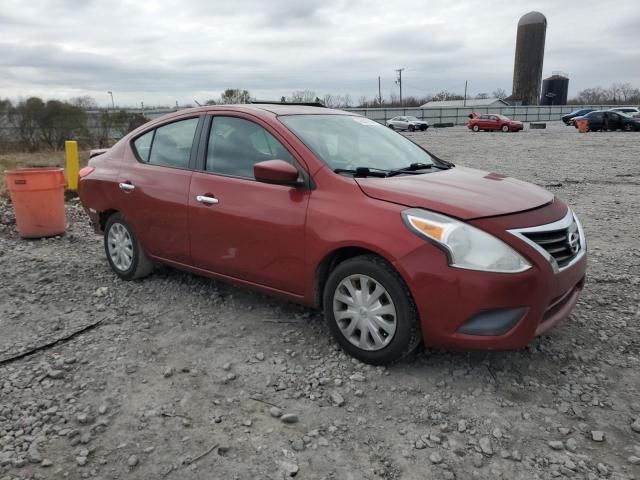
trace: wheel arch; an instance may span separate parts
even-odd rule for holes
[[[374,255],[381,258],[395,269],[393,262],[382,253],[363,246],[353,245],[351,246],[342,246],[337,248],[326,254],[315,269],[313,299],[313,303],[316,308],[321,308],[323,300],[324,288],[331,272],[338,265],[348,259],[364,255]],[[404,276],[398,272],[402,278]]]

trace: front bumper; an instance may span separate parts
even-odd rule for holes
[[[531,264],[532,268],[524,272],[512,274],[483,272],[453,268],[448,265],[444,254],[431,245],[425,244],[394,264],[405,278],[411,291],[419,313],[424,342],[429,345],[441,348],[503,350],[523,348],[536,336],[544,333],[568,317],[575,306],[580,292],[584,286],[587,262],[585,254],[569,267],[556,273],[549,262],[538,252],[506,231],[509,227],[514,228],[526,226],[521,220],[526,214],[500,218],[502,233],[487,227],[492,223],[490,219],[473,222],[517,248]],[[477,324],[487,320],[491,328],[485,330],[468,327],[478,320]],[[542,208],[547,210],[546,217],[557,215],[558,206]]]

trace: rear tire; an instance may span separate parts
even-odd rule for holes
[[[390,129],[395,130],[395,128],[393,124],[390,124],[389,127]]]
[[[479,130],[480,130],[478,125],[477,124],[473,126],[472,129],[475,132],[479,132]]]
[[[330,274],[323,293],[324,313],[328,326],[336,340],[346,352],[363,362],[375,365],[389,364],[400,360],[411,354],[421,342],[422,338],[416,307],[409,290],[403,279],[395,269],[383,259],[375,255],[363,255],[343,261]]]
[[[115,213],[108,218],[104,231],[104,246],[107,259],[113,271],[121,278],[125,280],[131,280],[145,277],[151,273],[154,268],[154,264],[146,255],[143,250],[139,241],[124,216],[120,213]]]
[[[414,132],[415,130],[415,129],[414,125],[409,125],[408,129],[410,132]]]

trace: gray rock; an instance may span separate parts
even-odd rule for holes
[[[343,396],[338,392],[336,391],[332,391],[330,395],[330,398],[333,404],[339,407],[344,405],[345,404],[345,400]]]
[[[173,376],[175,372],[175,371],[174,367],[170,366],[169,366],[165,368],[163,372],[163,376],[166,378],[169,378]]]
[[[48,375],[46,376],[52,379],[60,379],[64,378],[64,372],[63,370],[53,369],[49,369],[46,374]]]
[[[593,441],[597,442],[601,442],[605,441],[605,436],[604,432],[600,431],[592,431],[591,433],[591,437]]]
[[[493,449],[491,443],[491,441],[489,437],[481,437],[479,441],[479,445],[483,453],[487,455],[493,455]]]
[[[632,455],[628,457],[627,461],[633,465],[640,465],[640,457],[633,455]]]
[[[472,462],[475,468],[480,468],[483,466],[484,460],[483,456],[480,454],[474,454],[472,458]]]
[[[351,381],[360,382],[364,382],[366,381],[366,377],[361,373],[357,372],[358,373],[355,373],[349,377]]]
[[[419,439],[414,443],[414,447],[419,450],[426,448],[426,444],[421,440]]]
[[[568,438],[565,444],[566,448],[566,449],[572,452],[576,452],[577,450],[577,441],[573,438]]]
[[[458,425],[457,428],[459,433],[461,433],[465,432],[467,428],[467,424],[465,420],[463,419],[462,419],[458,421]]]
[[[32,463],[37,464],[42,462],[42,457],[36,445],[32,444],[27,453],[27,458],[30,463]]]
[[[283,423],[289,424],[293,424],[298,422],[299,420],[298,415],[293,413],[286,413],[281,416],[280,419]]]
[[[282,411],[280,408],[273,406],[275,407],[271,407],[269,410],[270,415],[275,418],[280,418],[282,415]]]
[[[632,430],[637,433],[640,433],[640,418],[637,418],[631,425],[631,430]]]
[[[139,458],[135,455],[130,455],[127,461],[127,463],[128,467],[133,468],[137,466],[139,462]]]
[[[54,464],[53,463],[51,460],[44,458],[46,459],[43,459],[40,465],[42,466],[40,467],[46,468],[50,467]]]
[[[443,459],[439,452],[432,452],[430,456],[430,461],[434,464],[438,464],[442,463]]]
[[[87,464],[87,460],[88,460],[86,456],[79,456],[77,457],[76,458],[76,463],[80,466],[84,466]]]
[[[562,441],[549,441],[548,444],[551,449],[556,450],[562,450],[564,449],[564,445]]]
[[[291,477],[292,477],[296,476],[299,470],[299,468],[297,464],[284,461],[280,461],[280,465],[285,474]]]
[[[265,354],[263,352],[259,352],[255,354],[255,358],[259,361],[264,361],[265,359]]]

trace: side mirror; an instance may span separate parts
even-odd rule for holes
[[[275,159],[259,162],[254,165],[254,176],[257,181],[272,184],[296,186],[300,185],[299,179],[299,172],[294,166],[283,160]]]

